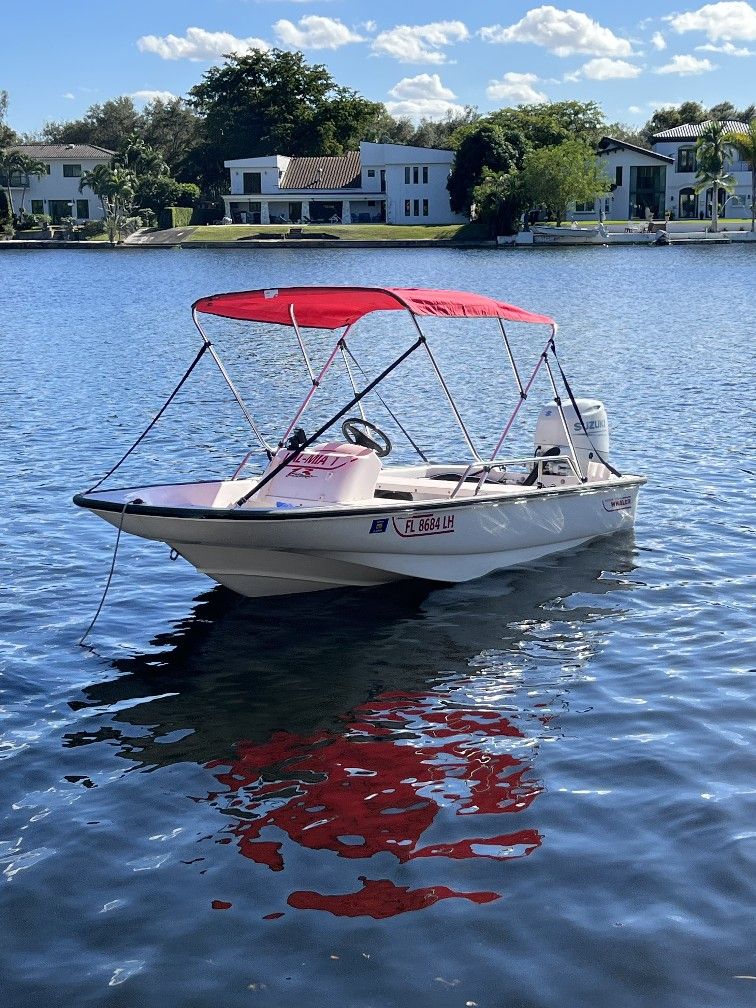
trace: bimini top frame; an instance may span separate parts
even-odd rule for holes
[[[545,364],[575,464],[575,471],[580,473],[577,457],[548,358],[551,353],[581,423],[582,419],[567,380],[556,356],[555,341],[557,326],[553,319],[486,296],[468,292],[413,288],[340,287],[287,287],[225,293],[200,298],[192,307],[192,317],[203,341],[201,349],[174,391],[147,428],[121,459],[92,489],[101,485],[132,452],[155,424],[206,352],[212,357],[269,459],[274,453],[248,411],[209,338],[203,330],[198,315],[203,314],[244,321],[271,323],[293,328],[311,380],[311,387],[279,443],[282,448],[340,351],[344,360],[354,395],[348,404],[304,441],[288,452],[285,459],[264,475],[252,491],[235,503],[239,506],[260,490],[282,468],[316,441],[356,405],[362,410],[362,400],[419,347],[424,348],[474,460],[490,472],[506,437],[541,367]],[[424,316],[455,318],[498,318],[507,355],[519,393],[518,401],[489,460],[484,462],[476,448],[417,319]],[[417,339],[375,378],[358,391],[348,364],[347,355],[356,363],[345,340],[354,323],[372,312],[407,310],[417,332]],[[504,325],[505,321],[548,325],[552,329],[547,342],[526,382],[521,379]],[[330,330],[344,328],[326,362],[317,375],[313,370],[299,327]],[[377,392],[378,397],[422,457],[422,453]],[[251,451],[233,474],[236,480],[251,455]]]

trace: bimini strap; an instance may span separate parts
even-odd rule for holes
[[[158,421],[188,379],[206,351],[212,346],[209,342],[204,342],[193,361],[165,402],[148,426],[114,466],[86,492],[90,493],[95,490],[116,471],[142,441]]]
[[[620,477],[622,474],[605,459],[603,457],[595,446],[589,434],[576,400],[564,371],[558,358],[553,340],[551,341],[551,349],[554,360],[557,366],[563,383],[583,431],[597,459],[615,476]]]

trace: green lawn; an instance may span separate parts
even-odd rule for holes
[[[461,225],[415,226],[375,224],[331,225],[325,224],[294,225],[306,238],[308,234],[315,236],[332,236],[337,239],[381,241],[402,240],[440,240],[475,241],[489,238],[488,233],[475,222]],[[188,243],[194,241],[241,241],[261,236],[270,237],[287,235],[291,225],[211,225],[196,227],[191,235],[184,240]]]

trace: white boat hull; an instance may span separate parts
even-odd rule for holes
[[[373,586],[409,577],[442,582],[462,582],[568,550],[596,538],[632,528],[641,477],[627,476],[580,486],[543,488],[519,488],[500,497],[389,504],[367,507],[282,511],[164,506],[158,503],[130,504],[122,515],[123,503],[136,497],[157,502],[178,488],[160,487],[108,492],[106,498],[86,493],[75,500],[124,532],[167,543],[199,571],[236,592],[252,597],[309,592],[348,586]],[[224,484],[207,484],[218,489]]]

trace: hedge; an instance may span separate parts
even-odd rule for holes
[[[158,218],[159,227],[162,229],[186,227],[193,223],[194,209],[190,207],[166,207],[160,214]]]

